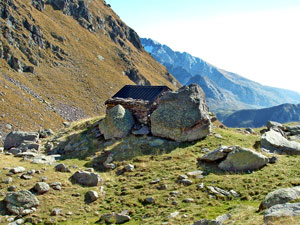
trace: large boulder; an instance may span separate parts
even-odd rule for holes
[[[268,209],[264,214],[264,220],[265,224],[269,224],[269,222],[279,221],[277,220],[284,217],[289,217],[300,216],[300,203],[287,203],[285,204],[281,204],[275,205]],[[297,224],[295,223],[289,223],[292,224]]]
[[[159,107],[151,114],[151,131],[153,135],[174,140],[180,142],[197,140],[207,136],[207,135],[211,133],[211,122],[209,118],[209,110],[207,106],[204,92],[198,84],[190,84],[192,85],[182,87],[176,91],[170,92],[166,92],[160,99]]]
[[[298,187],[288,188],[282,188],[271,192],[267,194],[267,195],[262,202],[260,206],[260,208],[261,210],[266,209],[278,204],[282,204],[287,203],[294,200],[300,199],[300,186],[296,186]]]
[[[98,174],[85,171],[77,171],[72,175],[71,180],[73,180],[75,182],[84,186],[98,186],[103,181],[100,175],[98,175]]]
[[[13,131],[8,134],[4,142],[4,149],[7,150],[8,150],[13,147],[17,147],[19,146],[25,141],[37,142],[39,138],[39,134],[35,132],[27,132],[17,131]]]
[[[271,129],[271,130],[263,134],[261,138],[261,148],[268,151],[273,152],[280,154],[296,155],[300,155],[300,143],[298,143],[294,141],[289,141],[278,132],[275,131]]]
[[[268,158],[265,156],[261,154],[246,148],[238,147],[227,155],[226,159],[219,164],[218,167],[223,170],[230,171],[238,172],[242,172],[250,170],[250,171],[259,169],[264,166],[268,163]]]
[[[106,140],[114,138],[123,138],[129,135],[130,131],[134,124],[134,120],[132,115],[130,111],[126,109],[122,106],[118,105],[109,110],[105,118],[99,124],[99,129],[102,134],[104,134],[104,137]]]
[[[18,192],[16,192],[8,193],[4,200],[6,203],[6,207],[10,213],[17,215],[25,215],[34,212],[34,207],[38,206],[39,204],[39,202],[35,195],[33,195],[30,191],[26,190],[22,190]]]

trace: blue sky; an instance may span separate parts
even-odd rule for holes
[[[184,0],[106,0],[123,21],[135,30],[142,37],[149,37],[178,51],[185,51],[203,59],[220,68],[237,73],[243,76],[266,85],[285,88],[299,91],[300,71],[299,63],[300,55],[300,33],[299,29],[300,15],[300,0]]]

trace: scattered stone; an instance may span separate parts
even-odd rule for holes
[[[61,182],[53,182],[55,183],[51,183],[50,186],[51,187],[55,190],[61,190],[62,189],[61,185],[62,186]]]
[[[33,208],[39,205],[39,202],[35,195],[33,195],[30,191],[26,190],[22,190],[18,192],[16,192],[8,193],[5,198],[4,200],[6,203],[6,207],[10,213],[17,215],[25,215],[33,212],[34,210]]]
[[[43,194],[49,191],[50,189],[50,187],[47,183],[43,182],[38,182],[38,184],[37,182],[33,188],[37,193],[38,194]]]
[[[33,175],[37,172],[36,171],[35,169],[31,169],[25,173],[28,175]]]
[[[13,182],[13,178],[9,177],[7,178],[3,181],[3,183],[8,184],[12,183]]]
[[[77,171],[72,175],[71,179],[75,181],[75,182],[84,186],[98,186],[103,181],[100,175],[96,174],[97,173],[92,173],[85,171]]]
[[[278,157],[277,156],[273,156],[268,159],[270,164],[274,164],[278,161]]]
[[[155,199],[153,197],[149,197],[145,199],[144,202],[146,204],[154,204],[155,203]]]
[[[209,118],[209,111],[206,102],[205,94],[199,85],[191,84],[191,85],[182,87],[176,91],[170,92],[166,92],[160,99],[160,103],[158,107],[151,115],[151,131],[153,135],[174,140],[180,142],[197,140],[205,137],[211,133],[211,122]]]
[[[188,179],[188,176],[186,175],[179,175],[177,179],[178,180]]]
[[[126,109],[122,106],[121,105],[117,105],[108,111],[106,116],[99,124],[99,128],[100,132],[104,134],[105,141],[114,138],[123,138],[130,134],[131,129],[134,124],[134,120],[130,111]]]
[[[246,128],[245,131],[249,132],[251,134],[256,134],[256,132],[251,128]]]
[[[133,172],[135,167],[133,166],[135,165],[129,164],[125,166],[124,169],[126,172]]]
[[[25,158],[33,158],[37,156],[39,154],[32,152],[20,152],[15,155],[16,157]],[[8,151],[10,151],[16,148],[13,148]],[[19,149],[18,149],[18,150],[22,151]]]
[[[300,203],[287,203],[283,204],[278,204],[271,207],[265,211],[264,216],[264,221],[267,225],[269,222],[276,221],[280,218],[285,217],[290,217],[299,216],[300,214]]]
[[[94,168],[86,168],[85,171],[90,172],[95,172]]]
[[[67,216],[71,216],[73,213],[70,211],[66,213]]]
[[[107,169],[115,169],[116,167],[116,165],[110,162],[114,161],[113,160],[113,157],[111,153],[110,156],[109,154],[106,160],[103,164],[103,166]]]
[[[161,184],[157,186],[157,189],[160,190],[166,190],[167,189],[167,185],[165,184]]]
[[[53,216],[57,216],[62,214],[62,209],[58,208],[54,208],[51,212],[51,214],[49,215]]]
[[[69,128],[71,125],[71,123],[69,122],[65,122],[67,121],[63,122],[63,124],[65,128]]]
[[[90,191],[92,190],[88,191],[85,195],[85,202],[90,203],[96,201],[99,197],[98,192],[94,191]]]
[[[189,203],[194,202],[194,199],[192,198],[186,198],[188,199],[184,199],[183,202],[185,203]]]
[[[121,224],[126,222],[130,220],[131,218],[130,216],[118,213],[116,213],[112,212],[114,213],[104,214],[101,216],[101,220],[105,221],[106,223],[113,224]]]
[[[59,172],[71,172],[71,171],[65,164],[61,163],[59,164],[58,164],[55,166],[55,170]]]
[[[300,155],[300,143],[294,141],[290,141],[283,137],[280,133],[273,130],[270,130],[262,135],[261,140],[261,148],[266,151],[281,154],[296,155]]]
[[[13,154],[13,155],[17,155],[21,153],[22,153],[21,149],[17,148],[14,148],[14,147],[10,149],[6,152]]]
[[[32,179],[32,176],[24,174],[22,174],[20,178],[25,180],[29,180]]]
[[[192,177],[196,178],[202,175],[203,175],[203,171],[199,170],[195,170],[197,171],[188,172],[187,175],[188,177]]]
[[[237,172],[244,172],[249,170],[251,171],[259,169],[266,165],[268,162],[268,158],[265,156],[252,150],[240,147],[236,147],[236,149],[228,154],[225,160],[221,162],[218,166],[220,169],[228,171]]]
[[[223,139],[223,137],[219,134],[215,134],[214,136],[219,139]]]
[[[169,214],[167,218],[174,218],[178,216],[179,215],[179,211],[175,211],[175,212]]]
[[[175,196],[179,194],[179,192],[177,191],[174,191],[170,192],[171,197],[172,196]]]
[[[200,190],[204,189],[204,183],[199,183],[201,184],[197,185],[197,189]]]
[[[161,180],[162,179],[159,178],[155,179],[149,182],[149,184],[156,184],[160,182]]]
[[[43,176],[42,178],[41,176],[41,181],[44,182],[46,182],[48,179],[48,177]]]
[[[236,191],[232,190],[230,190],[229,193],[234,197],[239,197],[239,195]]]
[[[262,202],[259,208],[261,210],[269,208],[274,205],[287,203],[294,200],[300,199],[300,186],[296,186],[298,187],[288,188],[284,188],[278,189],[267,194],[267,195]]]
[[[203,219],[194,223],[193,225],[221,225],[228,220],[231,219],[231,215],[229,214],[225,214],[220,216],[219,216],[214,220]]]
[[[15,185],[11,185],[13,186],[10,186],[6,189],[10,192],[15,192],[17,188]]]
[[[13,168],[9,171],[15,174],[24,172],[25,170],[25,168],[20,166],[18,167]]]
[[[180,183],[186,186],[188,186],[194,183],[192,182],[194,181],[192,181],[188,179],[181,179],[183,180],[179,180],[178,183]]]

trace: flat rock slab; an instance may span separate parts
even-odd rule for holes
[[[261,154],[256,152],[249,149],[239,147],[233,151],[228,154],[225,160],[221,162],[218,166],[221,169],[226,171],[239,172],[244,172],[250,170],[250,171],[259,169],[266,165],[269,161],[267,157]]]
[[[300,199],[300,186],[296,186],[298,187],[288,188],[282,188],[271,192],[267,194],[267,195],[262,202],[260,206],[260,208],[261,210],[266,209],[278,204],[282,204],[287,203],[294,200]]]
[[[235,146],[230,147],[224,146],[220,146],[220,147],[214,150],[209,152],[201,157],[199,160],[199,161],[206,162],[213,162],[218,161],[224,159],[228,154],[229,153],[235,149]]]
[[[281,204],[275,205],[268,209],[264,214],[264,222],[267,223],[272,221],[276,221],[280,218],[286,217],[290,217],[299,216],[300,214],[300,203],[284,203],[286,204]]]
[[[290,141],[283,137],[280,133],[273,130],[270,130],[262,135],[261,140],[261,148],[267,150],[267,151],[276,153],[281,154],[296,155],[300,155],[300,143],[294,141]]]

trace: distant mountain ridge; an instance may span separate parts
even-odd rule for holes
[[[241,110],[234,113],[227,117],[223,122],[226,126],[233,127],[261,127],[266,125],[267,121],[271,120],[282,123],[293,122],[300,121],[300,104],[284,104],[268,108],[258,109]]]
[[[256,82],[247,79],[237,74],[225,71],[214,66],[199,58],[193,56],[185,52],[181,53],[173,50],[167,46],[159,43],[148,38],[141,38],[141,42],[147,52],[149,52],[158,62],[167,67],[168,71],[182,84],[198,83],[203,89],[206,95],[208,104],[212,112],[216,112],[254,108],[269,107],[285,103],[300,104],[300,93],[293,91],[277,88],[262,85]]]

